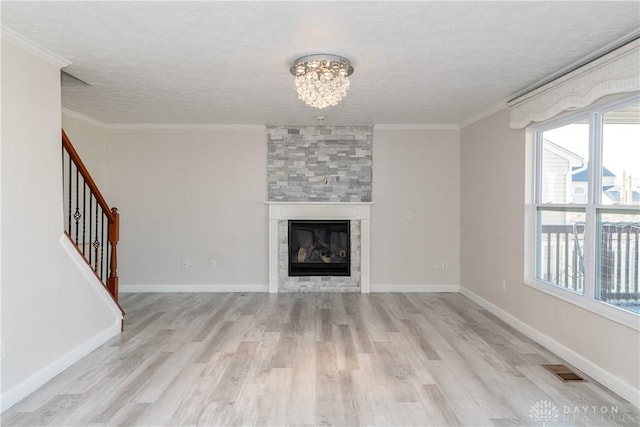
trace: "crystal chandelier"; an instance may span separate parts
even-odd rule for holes
[[[295,77],[295,87],[299,98],[310,106],[321,109],[338,104],[345,96],[350,84],[348,77],[355,71],[346,58],[329,54],[316,54],[301,57],[296,60],[290,70]]]

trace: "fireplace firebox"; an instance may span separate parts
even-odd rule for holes
[[[350,276],[350,221],[346,220],[288,220],[289,276]]]

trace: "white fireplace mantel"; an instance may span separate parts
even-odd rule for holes
[[[370,293],[370,208],[373,203],[368,202],[280,202],[268,201],[269,215],[269,293],[278,293],[279,274],[278,263],[279,259],[278,248],[278,224],[279,220],[302,219],[333,220],[359,220],[361,225],[361,270],[360,285],[361,293]]]

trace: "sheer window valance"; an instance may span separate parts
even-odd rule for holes
[[[541,122],[552,118],[565,111],[578,109],[586,107],[604,96],[630,92],[640,90],[640,39],[637,39],[533,91],[519,97],[507,103],[507,107],[510,111],[510,128],[521,129],[534,122]]]

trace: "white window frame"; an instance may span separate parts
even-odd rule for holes
[[[631,96],[627,95],[620,99],[600,103],[589,108],[568,114],[526,129],[526,174],[525,245],[525,284],[538,290],[634,329],[640,331],[640,315],[624,309],[596,299],[595,294],[596,289],[597,213],[599,209],[628,211],[640,210],[639,207],[627,205],[619,206],[602,205],[601,185],[602,147],[603,132],[602,117],[608,112],[616,110],[640,101],[640,94],[636,93]],[[589,189],[586,204],[549,204],[539,203],[540,198],[541,180],[542,132],[571,124],[587,117],[589,121]],[[584,294],[573,291],[537,278],[538,246],[537,232],[539,208],[584,209],[586,218],[584,244]]]

